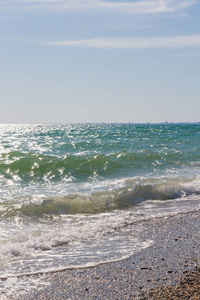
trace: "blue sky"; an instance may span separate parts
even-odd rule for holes
[[[158,122],[166,121],[171,122],[200,122],[200,3],[195,0],[145,0],[141,1],[103,0],[0,0],[0,123],[38,123],[59,122],[63,123],[90,122]]]

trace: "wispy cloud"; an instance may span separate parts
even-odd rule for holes
[[[165,37],[131,38],[105,38],[85,39],[81,40],[63,41],[50,41],[42,43],[43,45],[50,46],[59,46],[72,47],[91,48],[114,49],[144,49],[163,48],[167,48],[190,47],[200,47],[200,35],[192,35],[188,36],[181,36]]]
[[[100,11],[125,12],[131,14],[139,14],[162,13],[173,13],[180,10],[187,8],[195,4],[197,0],[145,0],[130,2],[123,1],[119,2],[113,2],[104,0],[5,0],[0,0],[0,10],[5,9],[13,11],[21,9],[26,10],[48,10],[56,12],[61,12],[68,13],[78,11],[89,11],[87,10]]]

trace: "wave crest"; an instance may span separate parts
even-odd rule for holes
[[[164,181],[156,179],[149,179],[149,182],[133,179],[132,181],[129,179],[124,187],[116,190],[106,191],[97,191],[90,194],[83,194],[79,193],[75,194],[69,194],[63,197],[53,197],[45,199],[39,204],[31,203],[27,205],[23,205],[19,208],[13,207],[9,207],[0,214],[1,217],[11,217],[17,215],[17,214],[30,217],[41,217],[45,215],[55,215],[78,214],[92,214],[121,209],[126,209],[140,204],[145,201],[152,200],[156,200],[165,201],[193,195],[200,195],[199,184],[194,181],[189,182],[180,180],[169,180]]]

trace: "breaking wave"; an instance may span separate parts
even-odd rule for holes
[[[113,189],[109,191],[96,191],[90,194],[84,193],[76,193],[70,194],[60,197],[49,197],[44,199],[39,203],[33,203],[34,200],[27,204],[22,204],[19,208],[19,204],[17,206],[10,203],[5,209],[5,202],[4,205],[4,209],[2,209],[0,214],[1,218],[6,218],[18,215],[30,217],[41,217],[45,215],[86,214],[93,214],[116,210],[117,209],[125,209],[133,207],[140,204],[145,201],[150,200],[159,200],[164,201],[187,197],[191,195],[200,195],[199,179],[197,178],[193,180],[165,179],[150,178],[149,180],[135,179],[126,179],[124,187],[117,189]]]

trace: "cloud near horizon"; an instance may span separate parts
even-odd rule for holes
[[[54,12],[71,13],[71,12],[92,10],[95,11],[110,11],[123,12],[131,14],[141,14],[164,13],[173,13],[180,10],[187,8],[193,5],[198,1],[194,0],[152,0],[148,1],[146,0],[130,2],[123,1],[119,2],[115,2],[98,0],[6,0],[0,0],[0,10],[16,11],[17,10],[46,10]]]
[[[91,48],[114,49],[142,49],[165,48],[189,47],[200,47],[200,35],[190,35],[188,36],[180,36],[164,37],[130,38],[103,38],[85,39],[81,40],[63,41],[50,41],[41,43],[42,45],[49,46],[77,47],[82,48]]]

